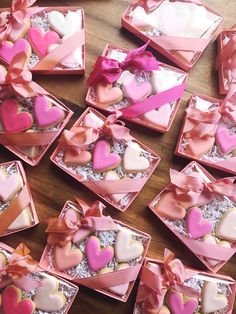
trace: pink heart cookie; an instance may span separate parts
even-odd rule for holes
[[[171,109],[170,104],[166,104],[162,106],[157,110],[152,110],[148,112],[146,112],[143,116],[144,119],[156,125],[160,126],[164,128],[167,128],[170,120],[171,113]]]
[[[109,107],[111,105],[118,103],[122,100],[123,96],[122,90],[118,87],[113,87],[112,84],[107,84],[101,83],[96,85],[96,101],[97,103],[105,106],[105,107]]]
[[[121,160],[120,156],[116,153],[111,153],[110,150],[110,145],[108,141],[104,140],[99,140],[96,144],[93,155],[93,169],[96,171],[102,172],[107,170],[116,168],[119,164],[120,164]]]
[[[33,123],[33,119],[30,113],[26,112],[18,112],[20,105],[13,99],[8,99],[3,101],[0,108],[1,108],[1,120],[3,124],[4,130],[7,132],[13,133],[26,131],[28,129],[32,127]]]
[[[29,43],[27,40],[23,39],[18,39],[13,45],[13,43],[8,41],[4,41],[0,46],[0,57],[5,61],[8,63],[10,63],[16,54],[21,53],[19,52],[24,52],[30,57],[31,52],[31,48]]]
[[[131,103],[136,103],[146,98],[150,95],[152,90],[152,86],[148,81],[144,81],[144,82],[138,84],[136,80],[132,78],[128,78],[123,84],[123,91],[125,96],[129,99]]]
[[[199,158],[206,153],[210,151],[213,146],[215,142],[215,138],[214,137],[206,136],[205,137],[199,138],[188,138],[188,144],[186,147],[186,153],[196,158]]]
[[[31,27],[28,32],[28,38],[33,48],[38,55],[42,58],[47,55],[47,51],[48,47],[52,44],[57,44],[60,42],[60,38],[58,34],[57,33],[53,31],[49,31],[45,33],[44,33],[37,27]]]
[[[4,170],[0,169],[0,200],[5,203],[9,201],[14,198],[15,195],[20,191],[22,187],[21,178],[18,174],[14,173],[8,175]]]
[[[85,150],[86,151],[81,151],[81,149],[77,147],[73,147],[73,146],[67,148],[64,156],[64,162],[65,164],[74,165],[85,165],[91,161],[92,160],[92,156],[90,152]]]
[[[106,247],[101,249],[100,244],[100,242],[98,238],[94,236],[90,236],[87,241],[85,250],[88,263],[91,270],[95,272],[101,269],[107,265],[112,259],[114,255],[114,251],[113,247],[109,246]]]
[[[83,256],[82,252],[78,249],[72,249],[71,246],[71,242],[68,242],[66,245],[62,246],[56,245],[54,249],[55,268],[58,270],[63,271],[76,266],[82,261],[83,257]]]
[[[173,192],[168,192],[164,194],[163,194],[155,209],[155,210],[160,216],[173,220],[179,220],[184,218],[186,214],[186,207],[185,207],[180,203],[176,200],[175,195]]]
[[[166,299],[168,307],[170,308],[172,314],[193,314],[197,308],[198,307],[198,303],[196,299],[189,299],[184,302],[184,300],[183,295],[182,295],[171,289],[171,290],[168,291]]]
[[[215,137],[217,146],[222,154],[226,154],[229,153],[236,148],[236,134],[230,134],[228,129],[227,128],[222,126],[217,129]]]
[[[187,232],[188,232],[191,238],[196,239],[200,238],[204,236],[212,231],[212,224],[211,222],[207,220],[203,220],[202,216],[202,212],[200,208],[196,207],[192,207],[194,208],[189,209],[185,220]]]
[[[43,129],[54,126],[60,122],[64,119],[65,115],[64,111],[58,107],[54,106],[52,106],[52,104],[46,96],[38,96],[35,98],[34,105],[34,112],[36,121],[39,127],[39,128]]]

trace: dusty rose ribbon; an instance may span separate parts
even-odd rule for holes
[[[17,23],[18,24],[24,25],[30,17],[38,11],[38,7],[29,8],[37,1],[35,0],[12,0],[12,4],[10,10],[10,12],[4,12],[0,13],[0,42],[1,42],[7,39],[8,35],[11,33],[13,25]]]
[[[198,273],[195,271],[191,271],[185,268],[181,261],[175,257],[174,253],[165,248],[164,254],[164,258],[163,269],[161,273],[159,268],[148,268],[146,263],[142,268],[140,282],[136,302],[142,304],[142,314],[149,314],[153,308],[159,310],[163,304],[165,296],[169,288],[173,288],[178,292],[193,298],[199,297],[199,291],[192,288],[185,286],[184,283],[185,280],[190,278]]]
[[[113,220],[110,216],[104,216],[103,211],[106,206],[99,201],[95,201],[91,207],[81,200],[76,198],[77,203],[81,206],[82,217],[76,222],[72,222],[70,219],[57,217],[55,218],[50,218],[48,221],[48,226],[45,232],[49,233],[47,240],[48,244],[52,245],[53,244],[58,244],[63,246],[72,239],[74,234],[81,228],[88,229],[94,231],[117,230],[117,226]]]
[[[149,51],[145,51],[149,43],[149,42],[142,46],[129,52],[123,62],[121,62],[101,56],[98,57],[93,69],[86,83],[90,86],[94,85],[100,82],[112,83],[116,81],[120,77],[121,73],[125,70],[131,69],[148,71],[155,70],[159,69],[159,64],[155,57]]]
[[[216,58],[215,65],[216,70],[218,70],[221,65],[222,67],[223,63],[225,67],[231,70],[236,68],[236,64],[232,63],[229,62],[229,60],[236,51],[236,35],[234,35],[223,48],[217,56]]]
[[[6,266],[1,265],[0,274],[1,275],[0,280],[0,287],[1,289],[11,284],[15,285],[19,288],[24,290],[28,292],[42,285],[41,284],[40,281],[27,277],[27,275],[35,272],[38,266],[38,262],[33,259],[30,255],[30,251],[22,242],[14,251],[11,256]]]

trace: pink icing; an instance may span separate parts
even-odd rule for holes
[[[47,98],[48,97],[42,96],[38,96],[35,98],[34,105],[34,110],[35,118],[39,127],[43,128],[51,126],[56,124],[61,121],[64,117],[64,111],[61,109],[55,106],[51,107],[51,104]]]
[[[2,172],[0,172],[0,194],[1,198],[5,203],[9,198],[10,196],[17,192],[19,185],[19,177],[16,173],[15,175],[14,173],[7,177],[4,176]]]
[[[0,47],[0,57],[2,57],[6,62],[10,63],[16,54],[20,52],[24,52],[28,54],[30,47],[30,45],[28,41],[24,39],[19,39],[13,44],[9,42],[6,41],[1,44]]]
[[[5,131],[13,133],[16,132],[20,132],[24,131],[28,129],[32,126],[33,122],[32,117],[28,112],[24,112],[18,113],[18,104],[15,100],[11,99],[6,99],[1,105],[1,118]]]
[[[121,161],[121,159],[119,155],[115,153],[110,153],[110,145],[108,141],[104,140],[101,140],[96,143],[96,144],[93,155],[93,168],[94,170],[98,170],[100,171],[108,169],[112,169],[118,165]]]
[[[216,134],[215,136],[216,142],[221,152],[224,154],[231,152],[235,147],[236,149],[236,134],[230,135],[228,129],[225,127],[219,127],[216,132]]]
[[[114,251],[112,247],[108,247],[101,249],[100,246],[99,239],[93,236],[89,237],[86,243],[86,255],[90,269],[93,271],[97,271],[101,269],[107,265],[112,259],[114,255]]]
[[[30,42],[34,49],[40,57],[43,57],[47,55],[47,51],[48,47],[52,44],[56,44],[60,42],[60,38],[58,34],[57,33],[53,31],[49,31],[45,33],[42,32],[41,29],[40,29],[36,27],[31,27],[28,32],[28,37]]]
[[[133,103],[136,103],[144,99],[149,96],[150,92],[151,94],[152,87],[150,83],[146,81],[139,84],[137,82],[134,78],[129,78],[124,82],[123,87],[123,89],[124,93],[129,100]]]
[[[168,294],[167,298],[168,300],[168,305],[170,309],[172,314],[193,314],[197,308],[197,303],[196,299],[191,299],[187,300],[184,304],[181,298],[180,294],[173,291],[169,291]]]
[[[31,300],[27,299],[28,300],[21,300],[20,303],[18,299],[19,297],[19,293],[18,289],[14,286],[9,286],[3,291],[2,296],[2,305],[1,303],[2,309],[4,314],[29,314],[33,313],[34,309],[34,304]]]
[[[82,252],[78,249],[73,249],[72,251],[72,247],[71,242],[68,242],[66,245],[62,246],[56,245],[54,249],[55,266],[57,270],[65,271],[64,270],[77,266],[78,265],[79,265],[83,258],[83,256]]]
[[[185,222],[186,222],[186,228],[188,233],[190,234],[191,238],[196,239],[200,238],[207,234],[211,232],[212,228],[212,224],[210,221],[202,219],[202,212],[200,208],[196,207],[192,208],[188,211]]]

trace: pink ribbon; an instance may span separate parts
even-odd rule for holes
[[[140,282],[136,302],[142,304],[142,314],[150,314],[153,308],[159,310],[163,304],[165,296],[169,288],[172,288],[181,293],[190,297],[199,297],[199,291],[192,288],[184,285],[184,281],[188,279],[197,274],[197,271],[191,271],[185,268],[181,261],[175,257],[174,253],[165,248],[164,255],[164,262],[160,273],[160,268],[150,268],[146,265],[142,267]]]
[[[107,83],[112,83],[116,81],[120,76],[123,71],[128,69],[133,70],[142,70],[147,71],[156,70],[159,68],[159,64],[155,57],[149,51],[145,51],[149,43],[149,42],[142,46],[129,52],[123,62],[121,62],[102,56],[98,57],[93,70],[90,75],[87,81],[87,85],[91,86],[103,81]]]
[[[153,10],[158,6],[160,5],[160,0],[133,0],[132,3],[132,5],[139,5],[143,7],[146,11]]]
[[[48,226],[45,232],[49,233],[47,240],[48,244],[52,245],[53,244],[58,244],[63,246],[72,239],[75,233],[81,228],[90,229],[88,230],[94,231],[117,230],[117,226],[113,220],[110,216],[104,216],[103,212],[105,205],[99,201],[94,202],[91,207],[81,200],[76,198],[77,203],[81,206],[82,218],[77,220],[77,222],[73,222],[67,218],[50,218],[48,221]]]
[[[22,24],[26,23],[29,18],[36,12],[37,12],[37,7],[29,8],[37,1],[35,0],[12,0],[12,4],[11,7],[10,12],[4,12],[0,13],[0,42],[6,40],[8,36],[11,32],[12,28],[15,23]]]
[[[230,60],[231,58],[236,51],[236,35],[234,35],[223,48],[220,52],[216,58],[215,67],[217,71],[221,65],[222,66],[223,63],[225,67],[231,70],[235,69],[236,68],[236,64],[234,63],[229,62],[229,58]]]
[[[0,275],[1,275],[0,282],[0,287],[1,289],[11,284],[13,284],[22,289],[28,292],[42,285],[41,284],[40,281],[27,277],[27,275],[35,272],[39,264],[28,254],[31,254],[29,250],[22,242],[15,250],[12,254],[6,266],[4,268],[1,264]]]

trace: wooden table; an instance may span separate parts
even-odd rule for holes
[[[183,120],[186,103],[192,93],[200,93],[219,98],[217,77],[214,71],[214,62],[216,54],[216,45],[214,41],[206,50],[190,73],[187,88],[182,101],[181,106],[170,132],[165,135],[127,123],[132,128],[132,134],[147,145],[161,156],[162,160],[155,172],[134,202],[125,213],[121,213],[109,206],[107,212],[113,217],[133,226],[137,226],[142,230],[151,234],[152,240],[148,256],[155,258],[162,258],[163,252],[166,247],[172,250],[182,259],[185,264],[201,269],[205,269],[203,265],[146,207],[147,203],[154,198],[156,194],[160,192],[169,180],[169,167],[180,170],[189,162],[185,159],[174,157],[173,153]],[[42,0],[37,3],[42,6],[71,5],[79,5],[84,8],[86,16],[86,77],[76,76],[34,76],[35,81],[66,103],[75,113],[69,127],[80,115],[86,106],[85,101],[86,90],[85,81],[97,56],[102,52],[107,41],[131,49],[140,46],[142,42],[127,31],[120,28],[121,15],[130,1],[122,0]],[[96,200],[97,196],[52,165],[49,158],[55,147],[55,143],[38,166],[32,167],[24,164],[41,223],[37,227],[9,236],[2,238],[3,242],[15,247],[23,240],[32,251],[33,257],[39,260],[46,244],[45,225],[44,221],[49,217],[57,216],[66,200],[71,199],[76,194],[88,202]],[[133,308],[137,290],[137,283],[127,303],[118,302],[89,289],[81,287],[78,296],[69,313],[93,314],[98,313],[131,314]],[[224,27],[229,27],[235,24],[236,14],[236,0],[205,0],[205,2],[225,17]],[[219,272],[236,277],[236,255]],[[1,147],[0,161],[2,162],[16,159],[16,157],[5,149]],[[217,177],[224,177],[224,173],[209,168],[211,173]],[[11,0],[1,0],[1,7],[9,7]],[[169,62],[155,52],[154,53],[161,61]]]

